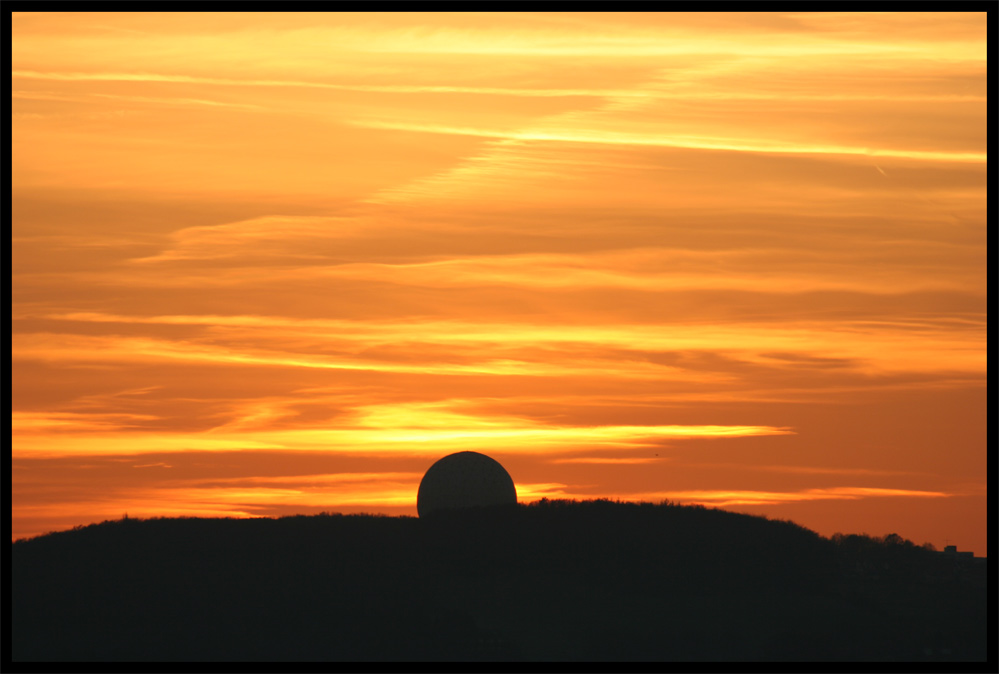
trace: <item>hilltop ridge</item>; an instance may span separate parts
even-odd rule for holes
[[[838,536],[830,540],[794,523],[693,506],[595,501],[544,501],[529,505],[445,512],[434,518],[326,514],[275,519],[122,519],[12,543],[12,654],[14,660],[260,660],[283,661],[378,660],[795,660],[985,660],[987,639],[985,569],[896,537]]]

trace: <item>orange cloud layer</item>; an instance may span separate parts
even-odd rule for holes
[[[427,463],[447,452],[470,448],[495,454],[515,473],[524,499],[559,496],[661,498],[801,515],[830,527],[840,517],[920,532],[984,552],[986,521],[980,494],[965,496],[986,470],[988,40],[985,12],[467,13],[26,13],[12,14],[12,521],[16,532],[74,525],[91,518],[180,513],[288,514],[332,507],[412,514],[413,489]]]

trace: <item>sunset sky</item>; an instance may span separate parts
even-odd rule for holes
[[[508,468],[523,503],[543,497],[678,501],[789,519],[822,533],[888,534],[987,555],[986,458],[986,15],[947,13],[499,13],[25,13],[12,16],[12,538],[128,516],[274,516],[325,511],[415,515],[418,480],[435,460],[457,450],[481,450]]]

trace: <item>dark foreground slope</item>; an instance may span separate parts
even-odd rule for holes
[[[251,520],[195,519],[121,520],[12,543],[10,630],[13,660],[603,660],[985,660],[987,636],[985,569],[893,538],[846,537],[833,542],[795,524],[702,508],[598,502],[558,502],[446,514],[435,519],[327,515]]]

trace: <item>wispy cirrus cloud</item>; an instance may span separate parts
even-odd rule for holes
[[[690,490],[625,493],[610,495],[601,494],[601,497],[631,501],[659,502],[665,500],[675,501],[683,505],[700,505],[718,507],[776,505],[798,502],[836,500],[856,500],[874,498],[946,498],[954,495],[946,492],[889,488],[865,487],[833,487],[829,488],[813,488],[791,491],[721,490]],[[596,497],[566,484],[553,483],[531,492],[529,500],[536,500],[544,497],[551,498],[586,499]]]
[[[640,464],[653,463],[666,459],[661,459],[653,457],[572,457],[570,458],[563,458],[551,459],[549,463],[558,464],[586,464],[609,465],[633,465]]]
[[[466,413],[452,403],[392,403],[358,407],[330,422],[282,429],[253,427],[244,430],[239,424],[225,424],[204,432],[159,432],[139,431],[120,433],[128,428],[120,423],[110,434],[107,427],[82,415],[30,414],[14,427],[17,440],[14,456],[126,455],[162,451],[242,451],[263,450],[314,451],[350,455],[385,456],[435,456],[445,452],[470,449],[520,454],[577,452],[583,450],[651,446],[664,440],[713,439],[793,434],[793,429],[763,425],[673,424],[628,425],[596,424],[572,426],[507,415]],[[45,432],[63,422],[68,415],[71,420],[66,433],[55,435]]]
[[[498,96],[533,97],[648,97],[648,93],[631,89],[537,88],[496,87],[449,85],[427,85],[345,83],[275,79],[270,80],[221,78],[175,74],[140,72],[133,73],[119,72],[44,72],[25,70],[12,71],[12,77],[26,79],[74,82],[129,82],[195,84],[246,87],[297,88],[376,93],[405,94],[474,94]],[[153,99],[145,102],[169,102],[176,99]],[[32,93],[22,93],[19,97],[31,97]]]
[[[190,84],[241,87],[295,88],[394,94],[475,94],[493,96],[538,97],[576,97],[650,100],[655,98],[716,99],[733,99],[785,100],[789,97],[806,100],[857,101],[883,100],[902,101],[982,101],[985,96],[965,93],[936,93],[890,94],[874,91],[850,94],[815,91],[742,91],[724,92],[675,86],[653,85],[634,88],[564,88],[546,87],[530,88],[419,84],[421,85],[345,83],[280,79],[240,79],[151,72],[48,72],[26,70],[14,70],[11,77],[29,80],[76,82],[122,82]],[[252,109],[265,109],[259,105],[232,103],[200,99],[155,98],[94,93],[93,96],[140,102],[174,104],[182,102]],[[14,91],[12,97],[45,100],[86,100],[86,98],[26,91]]]
[[[665,498],[672,499],[688,504],[712,505],[720,507],[738,505],[774,505],[791,501],[842,500],[853,500],[871,498],[898,497],[915,498],[944,498],[952,495],[946,492],[872,487],[832,487],[830,488],[813,488],[790,492],[772,492],[748,490],[693,490],[665,492],[661,495]]]
[[[159,418],[155,415],[113,412],[96,412],[90,413],[68,412],[41,412],[13,411],[11,415],[12,433],[38,433],[121,430],[142,427],[137,422],[155,420]]]
[[[231,102],[200,98],[178,97],[156,97],[102,93],[92,93],[85,95],[73,95],[54,92],[15,90],[11,93],[12,98],[39,101],[54,101],[99,103],[109,101],[161,105],[204,106],[230,108],[250,110],[265,110],[263,106],[245,103]]]
[[[733,137],[692,136],[682,134],[667,136],[643,136],[617,131],[588,131],[584,129],[573,131],[542,130],[508,131],[484,128],[439,126],[423,124],[411,124],[368,119],[351,121],[354,125],[372,128],[430,133],[464,135],[525,141],[543,141],[665,147],[773,154],[817,155],[840,155],[936,161],[986,163],[986,152],[959,152],[890,148],[853,147],[840,145],[807,145],[773,140],[763,141]]]
[[[765,365],[788,365],[789,359],[814,357],[847,359],[837,365],[855,364],[881,371],[941,370],[983,373],[985,353],[968,348],[969,340],[985,342],[984,326],[978,322],[929,324],[870,325],[862,321],[832,326],[824,322],[806,321],[771,325],[734,321],[728,325],[672,324],[667,332],[654,323],[629,325],[473,323],[453,320],[349,321],[250,316],[129,317],[92,313],[62,315],[69,321],[206,326],[236,329],[232,337],[254,335],[264,339],[282,329],[290,330],[281,337],[323,341],[328,345],[341,344],[340,356],[290,350],[275,344],[268,348],[219,343],[220,332],[209,341],[193,338],[176,341],[144,336],[95,336],[42,332],[14,334],[12,352],[14,359],[74,362],[162,362],[177,361],[365,371],[542,376],[571,376],[585,373],[639,378],[669,376],[685,378],[684,368],[640,358],[613,364],[581,354],[566,364],[539,359],[549,354],[498,352],[492,346],[523,347],[586,345],[656,352],[719,349]],[[357,354],[357,350],[391,342],[411,344],[462,345],[468,349],[462,362],[411,363],[385,360]]]

